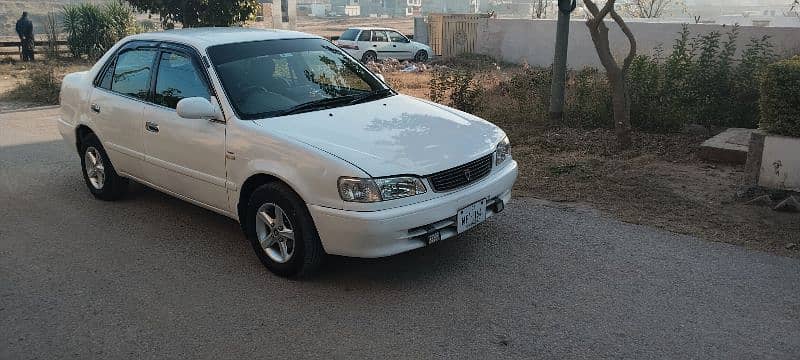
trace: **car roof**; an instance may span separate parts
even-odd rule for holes
[[[393,28],[381,27],[353,27],[346,29],[349,30],[388,30],[395,31],[399,32],[399,31]]]
[[[179,29],[156,32],[151,32],[139,34],[128,37],[131,40],[160,41],[168,41],[186,44],[202,49],[216,45],[245,42],[267,40],[310,38],[321,38],[315,35],[294,31],[271,29],[257,29],[237,27],[209,27],[207,28],[197,28]]]

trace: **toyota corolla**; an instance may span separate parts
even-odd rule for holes
[[[101,200],[118,200],[132,180],[237,220],[262,263],[277,275],[291,277],[311,274],[327,254],[361,257],[383,257],[423,247],[462,233],[505,209],[517,176],[517,164],[511,157],[509,140],[499,127],[472,115],[435,103],[399,94],[355,59],[323,38],[299,32],[225,28],[177,30],[136,35],[121,40],[88,71],[66,75],[61,92],[62,115],[57,123],[64,139],[80,156],[85,183],[92,195]]]

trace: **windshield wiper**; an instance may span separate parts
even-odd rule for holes
[[[354,94],[345,96],[326,98],[321,99],[300,104],[292,107],[286,110],[280,112],[278,116],[283,116],[287,115],[294,114],[316,110],[321,109],[329,108],[333,105],[348,102],[354,98]]]
[[[360,95],[359,95],[349,102],[349,104],[354,104],[371,101],[383,98],[394,93],[390,88],[384,88],[373,91]]]

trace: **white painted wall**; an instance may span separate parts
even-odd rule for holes
[[[759,185],[764,187],[789,190],[800,191],[800,138],[766,135],[762,155],[761,169],[759,177]]]
[[[553,62],[556,21],[551,20],[506,19],[482,19],[479,24],[476,53],[489,55],[507,62],[518,63],[525,61],[532,65],[541,66],[549,66]],[[658,45],[663,46],[665,53],[669,52],[682,27],[681,23],[644,23],[630,22],[629,25],[637,40],[639,54],[651,54]],[[800,28],[758,27],[741,27],[737,44],[738,52],[742,51],[751,38],[771,35],[776,52],[781,55],[800,54]],[[601,66],[586,26],[584,20],[573,20],[570,25],[568,60],[568,67],[581,68],[585,66]],[[609,23],[611,40],[615,56],[621,58],[629,51],[627,42],[616,24]],[[727,32],[731,26],[696,24],[690,24],[689,28],[693,36],[697,34],[705,34],[712,31]]]

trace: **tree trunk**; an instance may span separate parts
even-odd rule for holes
[[[619,148],[622,149],[628,149],[632,144],[631,134],[630,111],[628,89],[623,74],[613,74],[608,74],[610,84],[612,88],[612,100],[613,114],[615,126],[615,131]]]

